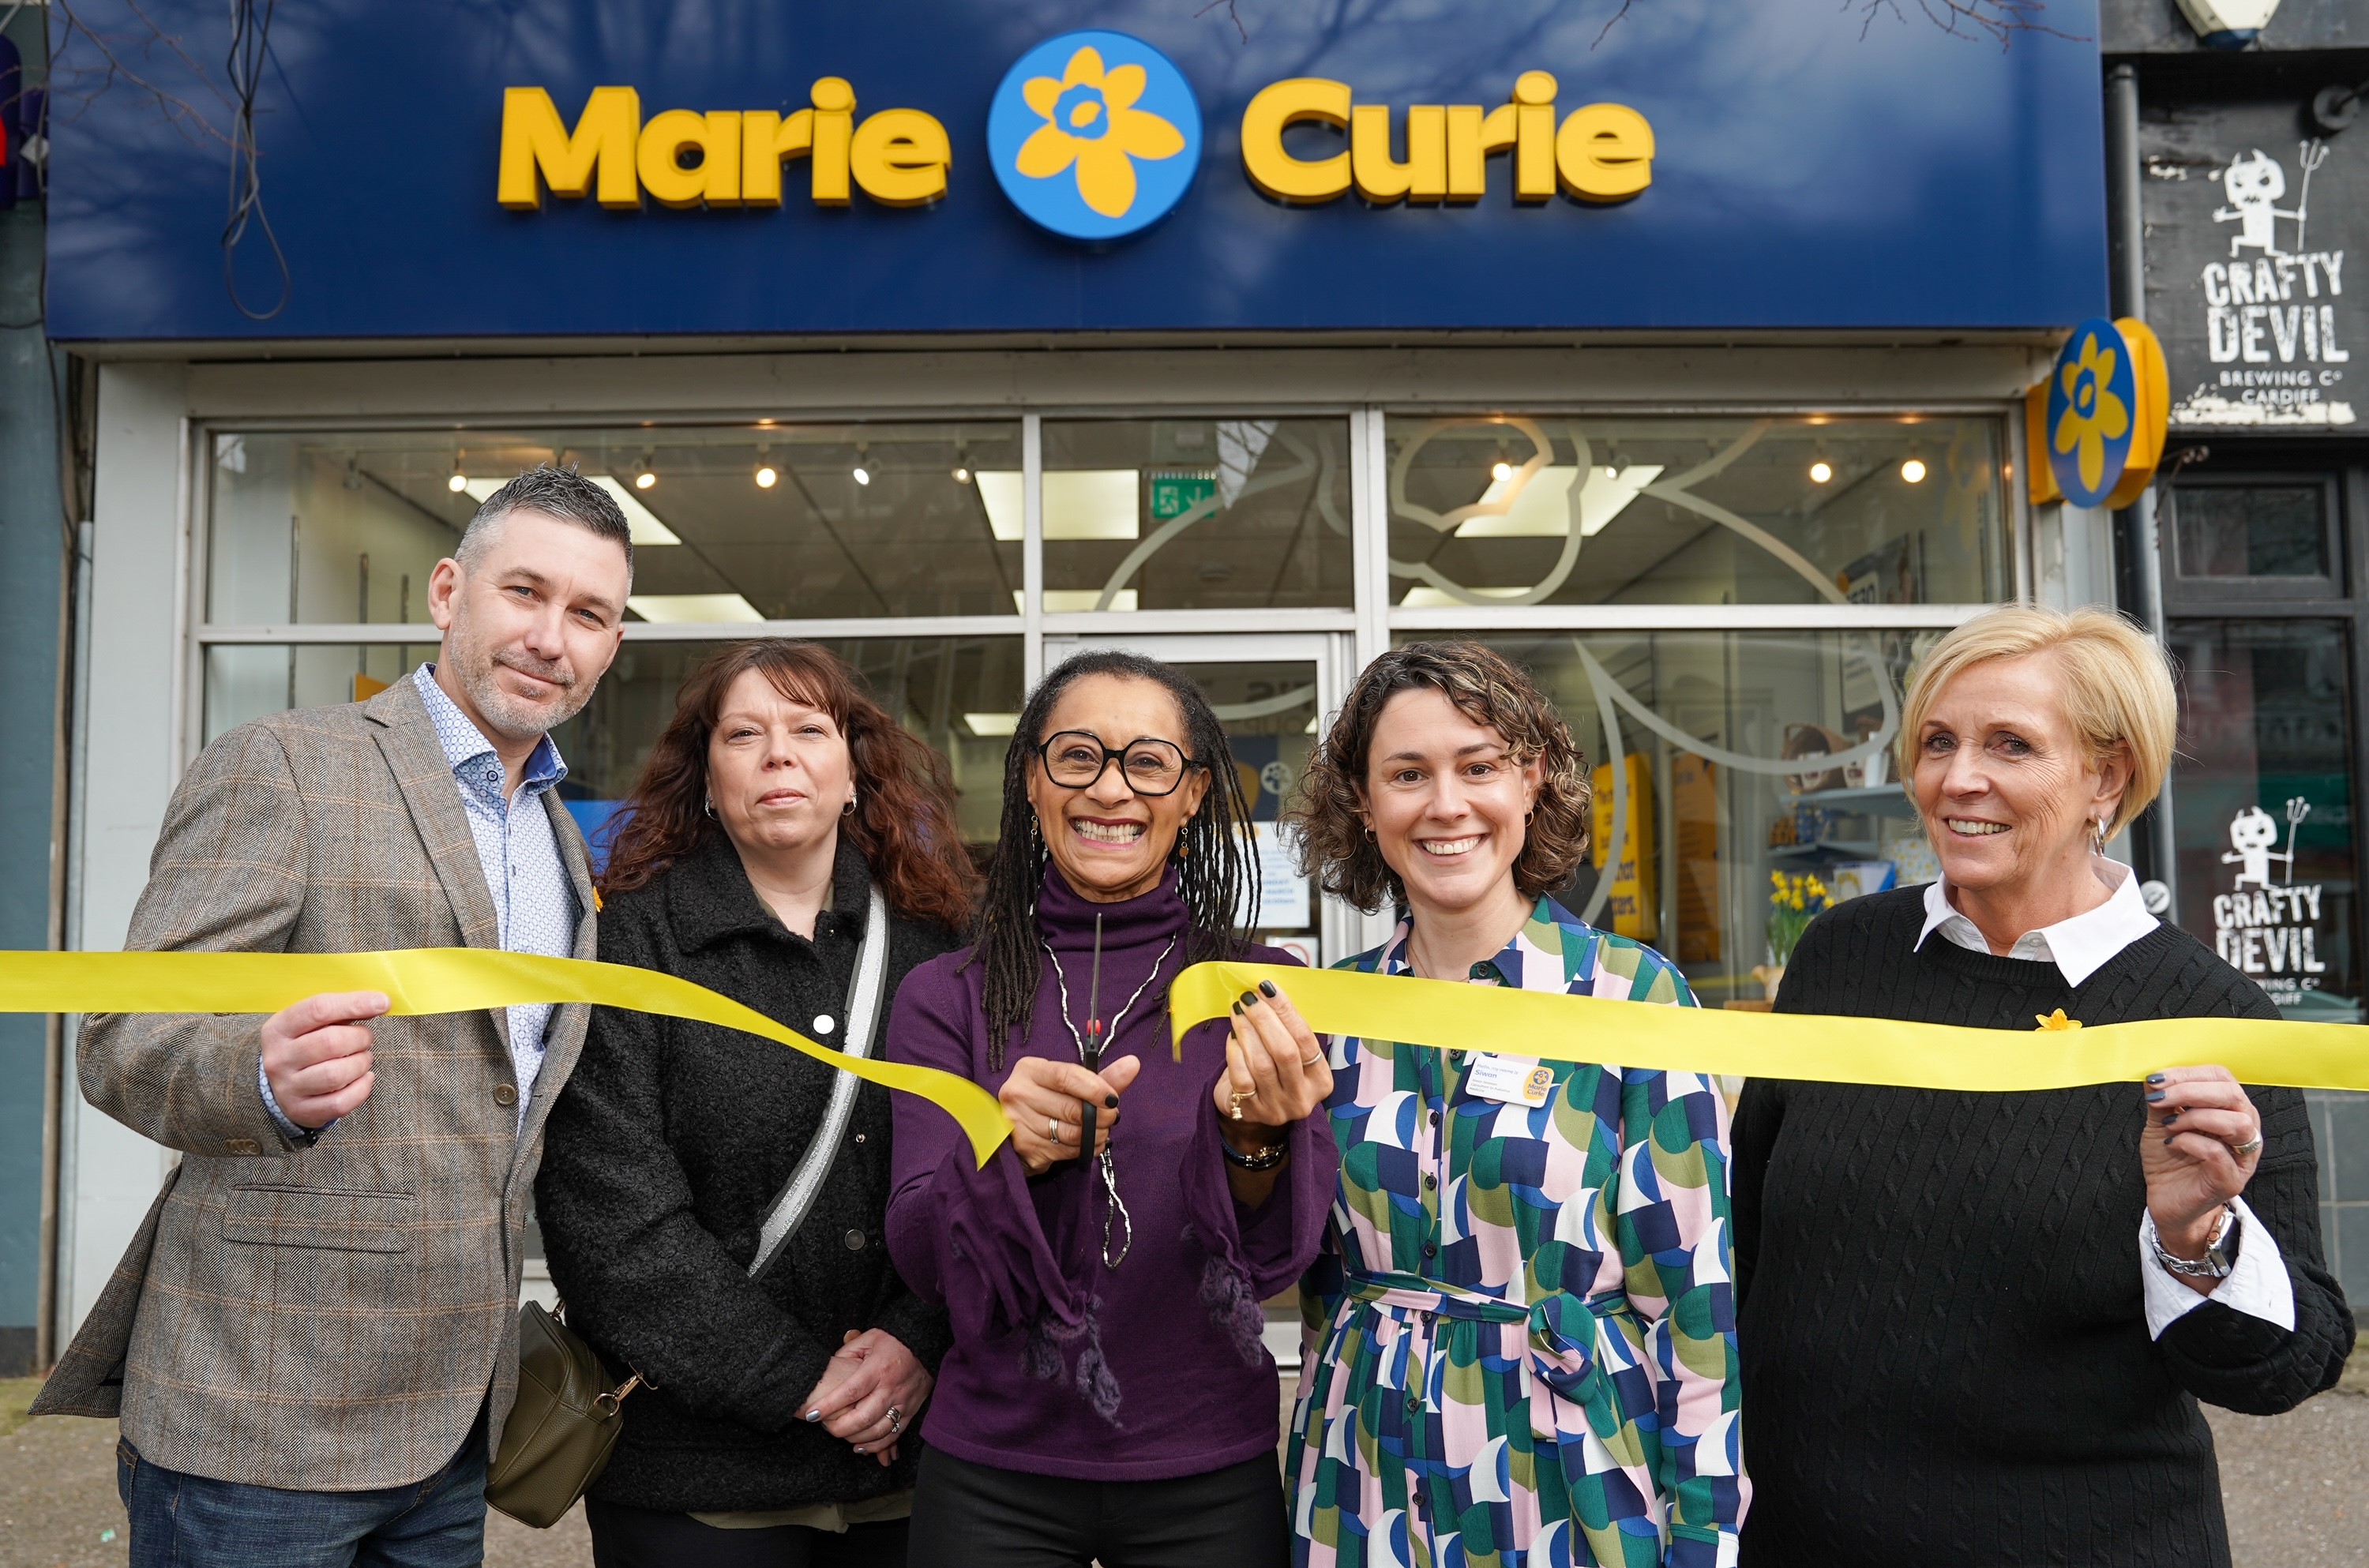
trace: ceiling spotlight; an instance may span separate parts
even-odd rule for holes
[[[754,472],[754,482],[761,488],[770,489],[774,486],[778,480],[777,471],[770,465],[761,465]]]
[[[448,478],[448,489],[454,494],[463,493],[466,489],[468,482],[464,475],[456,469]]]
[[[852,470],[852,476],[859,486],[869,486],[872,477],[867,468],[859,464]]]
[[[1500,459],[1492,465],[1491,472],[1494,480],[1503,483],[1511,479],[1516,470],[1506,461]]]
[[[641,490],[648,490],[658,483],[658,477],[654,472],[645,468],[636,474],[634,480],[635,487]]]
[[[1926,478],[1928,472],[1927,464],[1919,458],[1912,457],[1904,462],[1900,468],[1900,475],[1904,481],[1912,485],[1920,483]]]
[[[952,470],[952,477],[956,483],[968,485],[972,478],[971,472],[967,466],[958,465]]]
[[[1608,479],[1617,479],[1619,472],[1617,466],[1608,465],[1603,469],[1604,476]]]
[[[1825,485],[1832,479],[1834,471],[1830,464],[1821,459],[1811,465],[1808,471],[1809,477],[1814,484]]]

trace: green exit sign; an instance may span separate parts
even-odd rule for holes
[[[1150,477],[1150,512],[1155,521],[1164,521],[1177,518],[1212,499],[1216,494],[1216,476],[1212,472],[1164,471],[1153,473]]]

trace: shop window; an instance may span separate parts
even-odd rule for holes
[[[1018,472],[1019,425],[1005,422],[821,425],[535,432],[217,433],[212,440],[206,619],[214,624],[425,623],[429,571],[452,548],[485,495],[523,469],[547,462],[572,464],[612,490],[633,527],[637,562],[631,618],[653,622],[715,622],[948,614],[1017,614],[1021,544],[994,527],[979,475]]]
[[[1531,673],[1566,718],[1593,769],[1596,807],[1591,862],[1558,897],[1594,923],[1647,941],[1677,962],[1707,1005],[1763,1003],[1791,937],[1826,897],[1838,899],[1931,879],[1937,868],[1910,802],[1889,766],[1905,672],[1940,632],[1478,635]],[[1794,888],[1806,907],[1791,909]]]
[[[1503,415],[1391,418],[1388,425],[1389,567],[1396,603],[1424,608],[1494,604],[1985,602],[2008,593],[1999,427],[1989,419],[1654,418]]]
[[[998,839],[1003,770],[1011,722],[1021,706],[1024,677],[1022,643],[1018,636],[838,639],[825,643],[862,674],[876,700],[948,760],[956,788],[959,824],[966,841],[983,851]],[[722,643],[627,640],[586,709],[555,733],[570,774],[560,789],[580,825],[596,844],[614,804],[630,789],[654,739],[671,714],[681,683]],[[217,646],[207,650],[205,733],[209,741],[240,722],[283,709],[348,701],[341,687],[356,674],[357,650],[349,647]],[[431,646],[369,648],[365,661],[385,680],[395,679],[436,655]]]
[[[1339,419],[1188,418],[1046,422],[1043,432],[1046,609],[1051,612],[1186,609],[1251,611],[1292,607],[1347,607],[1353,602],[1352,524],[1346,421]],[[1020,475],[998,475],[987,495],[999,538],[1020,538]]]
[[[2203,580],[2191,593],[2221,593],[2233,581],[2269,579],[2282,587],[2334,590],[2333,486],[2322,480],[2306,478],[2288,481],[2180,484],[2171,491],[2173,557],[2177,578]]]
[[[2353,698],[2346,626],[2336,620],[2179,620],[2170,624],[2169,646],[2180,668],[2181,732],[2170,797],[2177,853],[2178,921],[2254,979],[2289,1017],[2357,1023],[2363,1018],[2357,962],[2352,715]]]

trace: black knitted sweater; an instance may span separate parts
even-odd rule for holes
[[[2251,1087],[2266,1145],[2245,1199],[2276,1241],[2294,1287],[2297,1323],[2292,1333],[2209,1300],[2151,1340],[2145,1317],[2140,1266],[2142,1088],[2127,1082],[2054,1092],[1974,1093],[1756,1080],[1745,1089],[1733,1136],[1744,1461],[1755,1487],[1741,1545],[1744,1568],[2228,1564],[2229,1555],[2212,1438],[2197,1401],[2260,1415],[2285,1411],[2336,1382],[2353,1341],[2353,1321],[2322,1259],[2313,1139],[2300,1093]],[[2160,926],[2075,988],[2051,965],[1970,952],[1935,934],[1912,952],[1924,915],[1921,887],[1859,898],[1819,918],[1802,937],[1782,982],[1779,1009],[2028,1031],[2056,1007],[2089,1025],[2173,1016],[2278,1016],[2259,989],[2184,932]]]

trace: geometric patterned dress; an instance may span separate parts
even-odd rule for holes
[[[1539,1106],[1472,1093],[1474,1055],[1341,1036],[1332,1046],[1331,1125],[1341,1156],[1339,1186],[1322,1252],[1302,1286],[1310,1336],[1288,1454],[1297,1562],[1303,1568],[1732,1568],[1750,1486],[1742,1469],[1729,1192],[1729,1105],[1716,1081],[1695,1075],[1549,1061],[1553,1084]],[[1503,954],[1472,967],[1472,982],[1692,1007],[1685,978],[1651,947],[1592,928],[1544,898]],[[1402,921],[1389,943],[1337,967],[1404,975],[1411,925]],[[1503,1056],[1522,1057],[1521,1040],[1493,1042]],[[1605,1038],[1602,1055],[1617,1061],[1619,1038]]]

